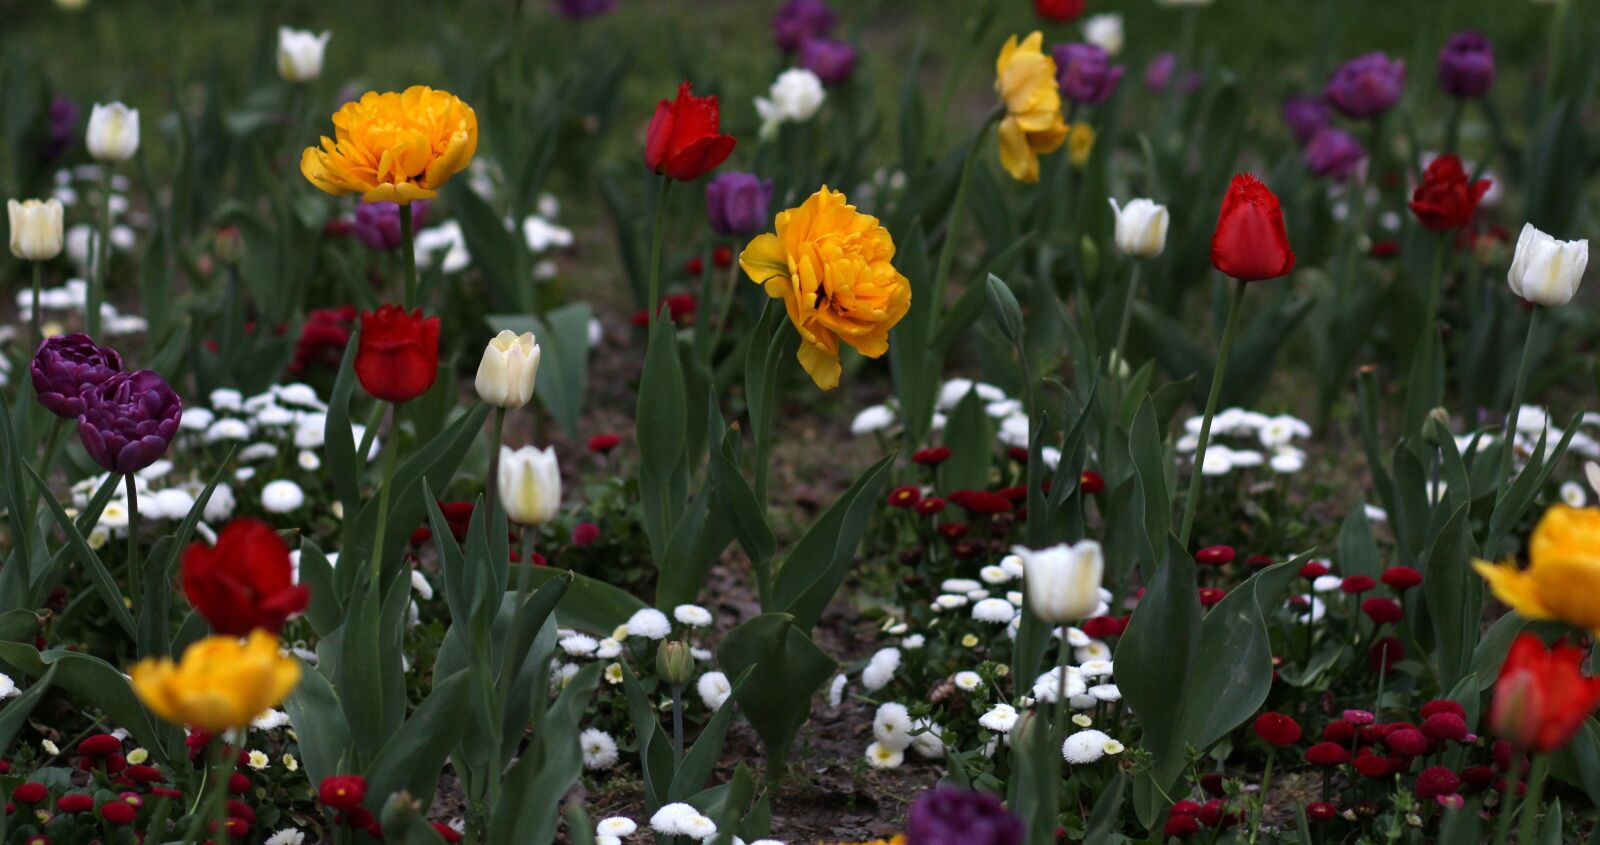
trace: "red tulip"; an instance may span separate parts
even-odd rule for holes
[[[409,314],[400,306],[384,305],[375,312],[362,312],[359,345],[355,361],[355,370],[362,387],[375,398],[394,403],[403,403],[421,396],[433,386],[437,375],[440,322],[438,317],[423,318],[421,308]]]
[[[1560,644],[1547,649],[1539,638],[1531,634],[1520,634],[1513,643],[1495,685],[1489,720],[1492,731],[1524,751],[1547,752],[1563,747],[1600,703],[1600,679],[1584,676],[1580,668],[1585,656],[1584,650]]]
[[[719,110],[717,97],[692,97],[690,82],[681,83],[675,101],[660,100],[647,132],[645,163],[655,172],[682,181],[697,179],[717,167],[728,157],[736,143],[733,137],[719,133]]]
[[[1479,202],[1491,186],[1490,180],[1482,179],[1470,183],[1459,157],[1453,154],[1444,154],[1434,159],[1425,171],[1423,181],[1414,191],[1409,205],[1413,213],[1424,227],[1436,232],[1443,232],[1461,228],[1470,221]]]
[[[1295,256],[1288,239],[1278,198],[1262,183],[1250,174],[1236,174],[1222,205],[1211,246],[1211,259],[1214,267],[1226,275],[1246,282],[1273,279],[1286,275],[1295,267]]]
[[[308,587],[292,583],[292,569],[288,547],[269,526],[258,520],[243,518],[229,523],[219,535],[215,547],[195,542],[184,551],[181,566],[181,583],[186,597],[218,634],[244,636],[258,627],[277,633],[289,616],[304,610],[309,597]]]
[[[1053,22],[1070,22],[1082,15],[1085,9],[1086,0],[1034,0],[1034,7],[1039,17]]]

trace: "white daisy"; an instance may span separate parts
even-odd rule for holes
[[[981,622],[1000,624],[1008,623],[1016,615],[1016,610],[1010,602],[1000,598],[985,598],[973,604],[972,613],[972,618]]]
[[[268,483],[261,491],[262,507],[270,513],[287,513],[297,510],[305,503],[305,495],[301,487],[293,481],[279,479]]]
[[[894,702],[887,702],[879,706],[873,721],[873,732],[878,743],[895,750],[903,750],[911,744],[912,740],[911,734],[912,724],[907,708],[902,704]]]
[[[999,733],[1009,732],[1015,725],[1019,717],[1017,710],[1009,704],[1001,703],[997,704],[979,718],[979,724],[983,727]]]
[[[834,677],[830,685],[829,696],[829,707],[838,707],[842,702],[843,695],[847,682],[847,677],[843,674],[839,674]]]
[[[1106,754],[1106,745],[1111,741],[1109,736],[1099,730],[1089,729],[1076,732],[1066,738],[1062,747],[1063,757],[1067,763],[1074,765],[1083,765],[1096,762]]]
[[[981,687],[983,683],[981,676],[975,671],[966,670],[958,672],[954,675],[954,683],[959,689],[969,692],[975,691]]]
[[[599,643],[593,637],[579,633],[573,633],[560,639],[558,644],[567,654],[577,657],[585,657],[593,655],[597,652]]]
[[[598,835],[607,835],[621,838],[629,836],[637,831],[637,825],[631,818],[616,816],[601,820],[597,825],[596,831]]]
[[[725,674],[719,671],[711,671],[701,675],[696,684],[696,689],[702,701],[709,710],[715,711],[721,708],[731,695],[732,690],[728,679]]]
[[[904,760],[904,754],[902,750],[888,747],[879,742],[873,742],[867,746],[865,755],[869,765],[876,769],[892,769],[900,767]]]
[[[703,607],[691,604],[684,604],[676,607],[673,612],[673,616],[678,622],[691,627],[705,627],[710,625],[713,620],[712,614]]]
[[[659,610],[651,608],[644,608],[635,612],[626,623],[626,631],[629,636],[639,636],[654,640],[664,639],[671,631],[671,624],[666,615]]]
[[[581,733],[579,738],[584,767],[591,770],[607,769],[616,764],[620,755],[615,741],[608,733],[596,728],[588,728]]]

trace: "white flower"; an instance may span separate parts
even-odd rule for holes
[[[269,709],[251,721],[251,727],[260,730],[272,730],[289,724],[289,718],[284,711]]]
[[[195,504],[195,498],[182,488],[168,488],[156,492],[150,499],[150,516],[156,519],[183,520]]]
[[[925,641],[925,636],[919,633],[910,635],[904,638],[901,642],[901,647],[908,650],[917,650],[923,648]]]
[[[1215,477],[1226,475],[1231,472],[1234,467],[1234,451],[1227,446],[1213,443],[1208,445],[1203,456],[1199,456],[1204,461],[1200,465],[1200,470],[1203,475]]]
[[[972,614],[973,619],[982,622],[1001,624],[1008,623],[1016,615],[1016,610],[1011,603],[1001,598],[984,598],[973,605]]]
[[[314,80],[320,76],[323,68],[325,49],[332,32],[325,31],[317,33],[280,26],[277,53],[277,67],[279,75],[288,82],[302,83]]]
[[[1055,703],[1061,691],[1061,677],[1062,667],[1057,666],[1040,675],[1033,684],[1032,691],[1034,698],[1040,702]],[[1068,697],[1083,695],[1086,691],[1086,685],[1078,670],[1073,667],[1067,667],[1065,692]]]
[[[892,680],[901,662],[901,653],[899,649],[891,647],[887,647],[875,653],[862,673],[862,682],[867,691],[874,692],[883,687]]]
[[[532,332],[525,332],[520,335],[503,329],[487,344],[476,373],[474,385],[479,397],[489,404],[500,408],[513,409],[525,406],[534,394],[537,374],[541,358],[541,349]]]
[[[1014,578],[1019,578],[1024,576],[1025,570],[1025,561],[1022,556],[1015,554],[1010,554],[1001,559],[999,566]]]
[[[214,489],[202,513],[204,519],[209,522],[225,522],[232,514],[236,506],[236,500],[232,489],[228,484],[219,482]]]
[[[270,765],[270,760],[265,753],[253,749],[248,752],[247,759],[247,764],[253,769],[259,771],[263,770]]]
[[[243,395],[240,391],[230,388],[219,388],[213,390],[208,396],[209,402],[213,409],[220,412],[242,412],[244,408]]]
[[[911,745],[911,749],[921,756],[928,759],[942,759],[945,755],[945,746],[943,740],[943,729],[941,725],[926,719],[922,719],[914,723]]]
[[[524,219],[522,228],[525,241],[530,251],[535,254],[543,253],[553,248],[566,248],[573,244],[574,238],[571,230],[554,224],[539,215],[531,215]]]
[[[1075,648],[1087,646],[1092,640],[1082,629],[1072,626],[1068,626],[1061,629],[1057,629],[1055,633],[1060,638],[1065,640],[1067,644]]]
[[[129,523],[130,515],[125,501],[121,499],[113,499],[104,506],[98,522],[99,525],[111,530],[120,530],[126,528]]]
[[[253,463],[275,458],[278,454],[278,447],[272,442],[258,442],[250,444],[238,452],[237,458],[240,463]]]
[[[262,490],[262,507],[270,513],[288,513],[298,509],[304,504],[305,494],[298,484],[292,481],[279,479],[268,483]]]
[[[874,742],[868,745],[865,755],[869,765],[876,769],[895,769],[902,765],[904,760],[904,754],[903,750],[891,748],[879,742]]]
[[[551,673],[551,686],[553,690],[560,690],[566,688],[580,671],[580,667],[575,663],[564,663],[554,668]]]
[[[1312,591],[1320,593],[1330,592],[1339,590],[1344,580],[1336,575],[1329,574],[1317,577],[1312,583]]]
[[[58,756],[60,753],[59,747],[52,741],[48,739],[41,740],[41,748],[48,754],[52,756]]]
[[[965,595],[947,594],[941,594],[933,601],[937,609],[950,610],[958,609],[968,604],[969,600]]]
[[[1307,594],[1300,597],[1309,602],[1309,606],[1296,610],[1295,617],[1300,622],[1313,622],[1320,621],[1325,613],[1325,604],[1313,595]]]
[[[998,585],[1006,583],[1013,579],[1013,575],[1002,566],[998,565],[988,565],[981,568],[979,574],[981,579],[986,583],[992,585]]]
[[[637,825],[631,818],[616,816],[601,820],[597,825],[596,830],[597,834],[622,838],[634,834],[637,830]]]
[[[912,725],[907,708],[903,705],[895,702],[886,702],[877,709],[873,722],[873,731],[878,743],[895,750],[903,750],[911,744],[912,738],[910,734]]]
[[[964,594],[973,590],[982,589],[981,583],[975,580],[966,578],[950,578],[943,581],[940,588],[943,592]]]
[[[661,807],[651,818],[650,823],[651,827],[659,833],[670,835],[680,834],[683,820],[700,814],[696,809],[686,803],[670,803]]]
[[[140,140],[139,110],[129,108],[120,101],[107,104],[94,104],[87,126],[86,145],[91,156],[101,162],[116,162],[131,159],[137,152]]]
[[[1115,242],[1120,251],[1131,257],[1146,258],[1159,256],[1163,252],[1169,226],[1170,216],[1166,207],[1149,199],[1141,198],[1130,200],[1126,206],[1120,206],[1114,198],[1107,198],[1115,216]]]
[[[304,832],[292,827],[277,831],[265,840],[264,845],[303,845],[305,838]]]
[[[0,699],[6,699],[19,695],[19,690],[13,679],[7,675],[0,673]]]
[[[713,618],[711,613],[703,607],[691,604],[683,604],[674,608],[673,615],[678,622],[690,627],[705,627],[712,624]]]
[[[65,208],[58,199],[50,199],[42,202],[34,198],[22,202],[8,200],[8,208],[10,231],[9,243],[12,254],[18,259],[28,261],[47,261],[59,255],[64,245],[63,217]]]
[[[1123,19],[1120,14],[1112,13],[1090,15],[1082,21],[1085,40],[1113,55],[1119,54],[1124,42]]]
[[[728,679],[725,674],[719,671],[711,671],[701,675],[696,684],[696,690],[707,709],[714,711],[719,710],[730,697],[732,690]]]
[[[1092,718],[1086,714],[1082,713],[1077,713],[1072,716],[1071,721],[1073,724],[1081,728],[1089,728],[1093,723]],[[1077,696],[1073,698],[1072,707],[1079,709],[1088,709],[1086,708],[1078,708]],[[1088,706],[1093,706],[1094,698],[1087,696],[1082,697],[1088,699],[1090,703]]]
[[[1036,551],[1019,546],[1012,550],[1024,560],[1025,583],[1030,611],[1047,623],[1060,624],[1089,616],[1099,603],[1099,592],[1104,566],[1104,559],[1100,544],[1093,540],[1084,540],[1074,545],[1062,544]]]
[[[1530,223],[1525,223],[1516,246],[1513,260],[1508,276],[1508,283],[1514,293],[1528,301],[1549,307],[1562,305],[1571,300],[1581,281],[1588,262],[1588,240],[1560,241],[1537,229]]]
[[[1089,764],[1097,761],[1105,755],[1107,745],[1112,739],[1100,730],[1089,729],[1076,732],[1066,738],[1062,747],[1063,758],[1070,764],[1075,765]]]
[[[621,642],[610,636],[599,641],[595,653],[596,657],[602,659],[611,659],[620,655],[622,647]]]
[[[472,258],[459,222],[451,220],[440,225],[418,231],[414,238],[416,265],[425,270],[433,265],[436,256],[442,254],[441,267],[445,273],[457,273],[471,265]]]
[[[555,449],[551,447],[541,450],[528,445],[514,451],[503,444],[500,448],[500,463],[498,473],[498,483],[502,504],[511,520],[521,525],[542,525],[553,519],[559,510],[561,495],[561,477]]]
[[[241,420],[233,418],[223,418],[215,421],[205,432],[202,439],[208,444],[220,442],[225,440],[244,441],[249,439],[251,432],[248,424]]]
[[[1094,661],[1111,661],[1113,655],[1111,650],[1105,642],[1100,640],[1091,640],[1087,645],[1074,649],[1074,657],[1078,663],[1085,664]]]
[[[1030,444],[1030,418],[1024,414],[1015,414],[1002,419],[997,434],[997,439],[1003,445],[1014,448],[1028,448]]]
[[[561,638],[558,643],[563,650],[569,655],[577,657],[584,657],[592,655],[598,650],[598,642],[592,637],[579,633],[574,633]]]
[[[983,684],[982,679],[978,672],[967,670],[957,672],[954,676],[953,681],[957,688],[969,692],[977,691]]]
[[[997,704],[979,718],[979,724],[983,727],[999,733],[1009,732],[1015,725],[1019,718],[1019,714],[1013,706],[1002,702]]]
[[[894,411],[886,405],[879,404],[865,408],[856,415],[851,424],[851,431],[853,435],[859,436],[876,432],[886,429],[895,423],[896,417]]]
[[[615,740],[604,731],[590,727],[581,733],[579,739],[583,757],[584,768],[592,770],[607,769],[617,762],[619,755]]]
[[[642,608],[634,613],[625,624],[626,632],[629,636],[639,636],[654,640],[661,640],[671,632],[671,624],[666,615],[660,611],[652,608]]]
[[[1291,474],[1299,472],[1305,465],[1306,456],[1304,451],[1291,446],[1283,446],[1276,449],[1268,462],[1272,470],[1281,474]]]
[[[783,123],[803,123],[813,118],[820,109],[827,96],[822,82],[814,72],[801,68],[792,68],[781,72],[769,89],[768,96],[755,98],[755,107],[762,121],[761,133],[770,136]]]
[[[1120,690],[1116,684],[1099,684],[1088,689],[1088,694],[1092,696],[1099,701],[1106,702],[1115,702],[1121,699]]]
[[[1008,398],[1003,390],[991,384],[975,382],[967,379],[958,378],[949,380],[942,386],[936,404],[938,410],[947,411],[952,409],[970,392],[976,392],[980,400],[986,403],[1000,402]]]
[[[1587,497],[1582,486],[1576,482],[1569,481],[1562,484],[1559,491],[1561,500],[1570,507],[1581,508],[1587,504]]]
[[[1108,739],[1103,747],[1104,754],[1113,756],[1122,753],[1125,749],[1124,745],[1119,741],[1115,739]]]
[[[839,674],[834,677],[830,685],[829,694],[828,698],[830,707],[838,707],[842,703],[843,695],[847,682],[847,677],[843,674]]]
[[[273,404],[264,407],[257,411],[254,418],[258,425],[276,428],[284,427],[294,423],[297,418],[294,412],[280,406]]]

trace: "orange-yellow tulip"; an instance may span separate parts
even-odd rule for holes
[[[301,173],[317,188],[334,195],[360,194],[365,202],[389,201],[402,204],[433,198],[450,177],[466,168],[477,150],[478,128],[474,111],[453,94],[415,85],[402,92],[366,93],[358,101],[347,103],[331,117],[335,128],[335,138],[322,137],[320,147],[307,147],[302,156]]]

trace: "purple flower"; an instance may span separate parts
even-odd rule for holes
[[[1299,144],[1304,145],[1314,137],[1319,130],[1328,125],[1331,117],[1329,109],[1324,101],[1309,96],[1295,96],[1287,99],[1282,108],[1282,118]]]
[[[1020,820],[1005,809],[999,798],[989,793],[941,787],[924,792],[910,807],[907,820],[906,841],[918,845],[1021,845],[1025,830]]]
[[[1487,37],[1476,31],[1464,31],[1450,36],[1440,53],[1438,71],[1438,77],[1441,88],[1449,95],[1460,98],[1473,98],[1481,96],[1487,92],[1494,82],[1495,66],[1493,46]]]
[[[1367,154],[1359,142],[1349,133],[1336,127],[1328,126],[1318,131],[1304,148],[1302,156],[1306,165],[1313,173],[1333,181],[1343,181],[1358,171]]]
[[[372,250],[389,251],[397,249],[401,242],[400,214],[399,205],[391,202],[377,202],[358,205],[352,221],[352,229],[359,239]],[[412,203],[414,228],[422,228],[429,204],[427,200]]]
[[[1051,50],[1056,64],[1061,94],[1076,103],[1092,106],[1105,102],[1114,91],[1124,72],[1123,65],[1109,65],[1109,53],[1096,45],[1085,43],[1056,44]]]
[[[77,124],[82,110],[70,99],[58,95],[53,97],[49,105],[48,118],[49,125],[45,151],[45,160],[53,160],[67,151],[78,134]]]
[[[89,336],[81,333],[50,337],[41,343],[30,366],[33,385],[40,403],[52,413],[63,418],[74,419],[83,413],[85,403],[81,395],[85,389],[100,385],[122,370],[121,357],[115,350],[95,344]]]
[[[1333,74],[1325,90],[1327,100],[1348,117],[1360,119],[1377,117],[1392,108],[1400,99],[1405,81],[1405,64],[1403,60],[1392,59],[1381,52],[1374,52],[1349,60]]]
[[[857,57],[856,49],[847,42],[818,37],[805,40],[801,45],[798,58],[800,66],[815,73],[826,85],[838,85],[847,82],[854,70]]]
[[[1173,52],[1167,51],[1158,54],[1146,65],[1143,78],[1146,88],[1155,92],[1164,92],[1170,83],[1177,66],[1177,55]]]
[[[572,20],[584,20],[606,14],[613,10],[616,4],[616,0],[555,0],[556,9],[563,16]]]
[[[772,23],[775,42],[783,53],[793,53],[808,39],[827,36],[837,23],[836,17],[824,0],[788,0],[775,16]]]
[[[107,471],[126,475],[147,467],[161,457],[178,431],[182,410],[181,400],[164,379],[153,371],[142,370],[130,373],[117,373],[100,385],[84,391],[85,408],[79,419],[80,439],[89,456]]]
[[[769,208],[774,188],[772,180],[762,180],[754,174],[734,171],[723,171],[706,185],[707,212],[712,228],[721,235],[742,236],[761,231],[770,224]]]

